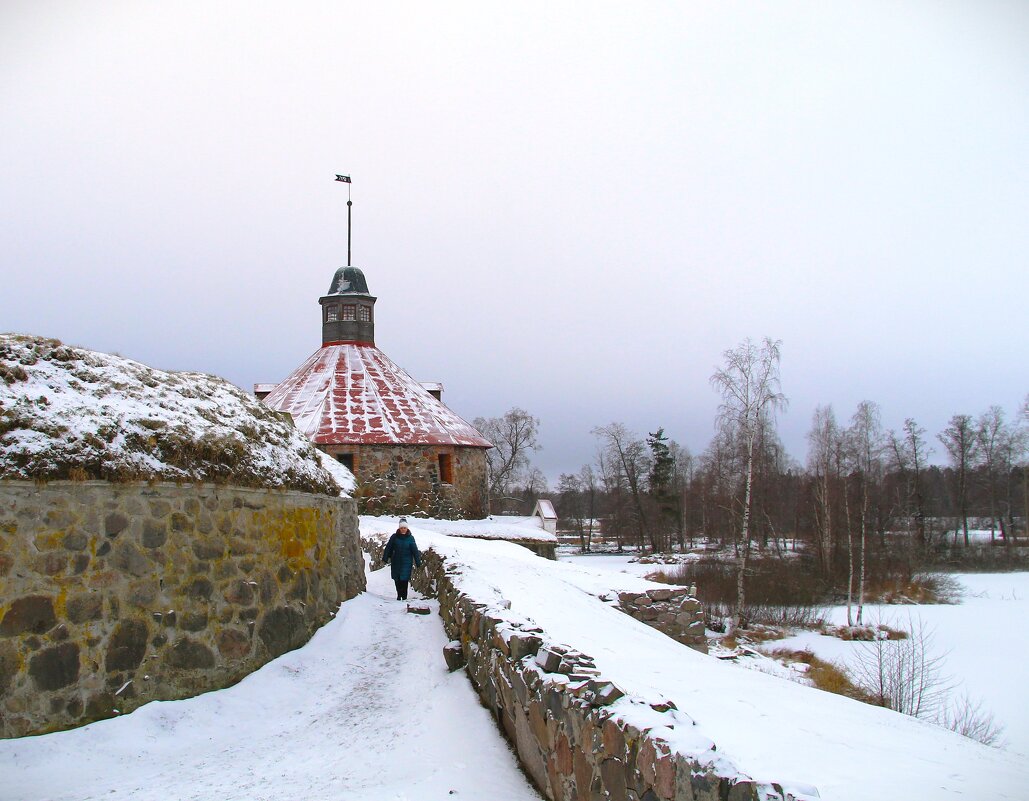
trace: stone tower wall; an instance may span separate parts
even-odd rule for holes
[[[67,728],[134,709],[149,701],[181,698],[231,685],[271,659],[302,644],[335,613],[340,603],[365,589],[359,543],[354,500],[286,491],[266,491],[210,485],[140,484],[59,481],[41,485],[0,480],[0,737],[19,736]]]
[[[342,452],[354,454],[355,471],[359,484],[355,494],[363,514],[420,514],[447,519],[483,519],[489,514],[489,506],[485,449],[455,446],[385,445],[324,446],[331,455]],[[449,455],[452,460],[453,483],[442,483],[439,471],[439,454]]]

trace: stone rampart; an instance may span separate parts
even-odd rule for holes
[[[245,489],[227,486],[56,481],[39,485],[30,482],[0,481],[0,737],[11,737],[62,729],[129,711],[149,701],[176,699],[231,685],[272,658],[301,645],[334,614],[340,603],[365,589],[355,504],[353,500],[298,492]]]
[[[492,713],[514,747],[524,769],[546,798],[556,801],[799,801],[805,796],[797,796],[777,785],[756,783],[715,752],[713,742],[705,752],[685,754],[675,751],[662,733],[694,724],[667,699],[649,700],[630,696],[600,673],[591,657],[568,645],[553,642],[542,629],[497,605],[477,600],[460,591],[458,576],[432,548],[423,551],[423,569],[414,572],[411,583],[422,593],[438,598],[443,625],[452,640],[443,653],[451,669],[465,668],[484,706]],[[380,562],[383,542],[367,538],[362,545]]]
[[[619,607],[629,615],[661,631],[681,643],[707,654],[707,642],[705,634],[705,618],[702,604],[684,588],[669,588],[667,589],[650,589],[643,593],[630,593],[624,592],[618,594]]]

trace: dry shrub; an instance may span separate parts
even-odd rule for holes
[[[802,559],[783,560],[775,558],[751,559],[746,573],[744,621],[747,626],[762,624],[779,627],[814,627],[825,621],[824,603],[827,599],[827,591],[812,565]],[[658,571],[672,584],[697,586],[697,597],[704,605],[708,626],[717,632],[724,629],[723,620],[734,615],[737,596],[737,564],[723,559],[709,558],[684,563],[672,572]]]
[[[806,675],[817,689],[841,695],[864,702],[871,702],[870,697],[851,680],[845,669],[833,662],[821,659],[809,650],[799,651],[783,648],[770,651],[769,656],[783,662],[800,662],[810,665]]]
[[[81,482],[90,480],[90,476],[88,472],[79,466],[74,466],[68,470],[68,480]]]
[[[866,591],[866,603],[909,604],[947,604],[956,603],[960,597],[960,584],[951,576],[938,573],[917,573],[907,578],[901,578],[894,576],[887,576],[868,584]]]
[[[908,631],[895,629],[883,624],[879,624],[875,626],[839,626],[828,624],[824,624],[819,627],[820,634],[837,638],[845,641],[868,642],[876,640],[899,640],[908,638]]]
[[[996,722],[993,714],[984,709],[981,701],[975,701],[965,695],[950,704],[938,717],[936,723],[959,734],[989,746],[1003,747],[1003,726]]]

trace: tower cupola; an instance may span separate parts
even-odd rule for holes
[[[361,270],[352,266],[340,267],[335,273],[327,294],[319,299],[322,316],[323,345],[335,343],[359,343],[374,344],[374,306],[376,298],[370,295],[365,277]]]

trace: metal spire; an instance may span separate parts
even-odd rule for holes
[[[347,226],[348,241],[347,250],[347,267],[351,266],[351,215],[352,211],[351,188],[351,179],[349,175],[344,175],[336,174],[335,181],[347,183],[348,189],[348,198],[347,205],[348,209]]]

